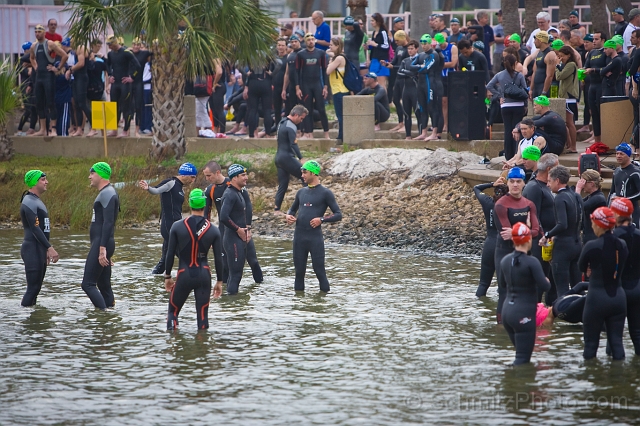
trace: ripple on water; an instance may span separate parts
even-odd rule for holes
[[[537,423],[571,424],[582,423],[636,423],[640,400],[638,393],[640,360],[631,357],[632,347],[625,335],[626,361],[612,364],[602,350],[595,362],[582,361],[581,327],[561,324],[538,336],[533,366],[509,367],[515,353],[503,328],[495,324],[494,314],[497,296],[493,287],[484,301],[474,297],[478,273],[477,259],[413,254],[357,247],[327,246],[327,265],[333,293],[321,296],[310,264],[305,294],[292,292],[294,271],[291,259],[291,241],[260,239],[256,245],[266,279],[259,285],[244,279],[239,297],[224,296],[209,306],[210,331],[197,333],[193,301],[190,297],[182,312],[179,332],[166,333],[167,296],[161,278],[148,274],[161,254],[158,234],[146,231],[118,231],[113,280],[117,307],[108,313],[95,312],[80,287],[88,242],[86,234],[55,231],[53,237],[63,260],[50,267],[36,308],[19,307],[24,287],[24,269],[19,255],[21,232],[5,231],[0,235],[0,269],[5,282],[0,288],[0,307],[8,318],[0,342],[3,360],[0,372],[0,424],[32,424],[35,413],[39,423],[108,424],[275,424],[423,424],[427,423],[490,424]]]

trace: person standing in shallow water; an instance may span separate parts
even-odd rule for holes
[[[301,189],[296,193],[295,201],[287,213],[286,220],[289,225],[296,223],[293,241],[293,256],[295,271],[295,283],[294,287],[296,291],[304,291],[305,287],[304,280],[308,257],[311,253],[313,269],[319,281],[320,291],[329,292],[330,288],[325,269],[325,253],[323,235],[321,227],[322,223],[332,223],[342,220],[342,214],[332,192],[320,184],[319,176],[321,169],[320,163],[312,160],[304,163],[302,167],[302,178],[308,186]],[[325,216],[327,208],[331,209],[333,214]]]
[[[111,268],[113,264],[111,260],[115,250],[115,242],[114,237],[115,225],[120,208],[118,195],[109,180],[112,173],[111,167],[106,162],[98,162],[91,167],[89,177],[91,187],[95,188],[100,192],[93,203],[93,212],[90,229],[90,235],[91,247],[86,260],[84,274],[82,282],[82,288],[95,306],[100,309],[104,310],[115,305],[115,301],[111,286]]]
[[[21,249],[21,256],[24,262],[27,285],[27,289],[21,302],[21,306],[33,306],[41,289],[47,266],[51,262],[56,263],[60,257],[49,241],[50,235],[50,223],[47,209],[40,198],[47,189],[48,181],[45,173],[39,170],[31,170],[25,174],[24,180],[29,189],[22,195],[20,214],[24,230],[24,237]]]

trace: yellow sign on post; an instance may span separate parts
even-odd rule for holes
[[[117,106],[116,102],[112,102],[92,101],[92,128],[95,129],[101,128],[103,132],[104,150],[105,157],[108,157],[107,138],[106,134],[108,130],[116,130],[117,132],[118,127]]]

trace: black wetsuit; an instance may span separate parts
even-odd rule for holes
[[[31,306],[36,304],[37,297],[41,289],[47,267],[47,258],[46,254],[48,249],[52,245],[49,243],[50,231],[50,224],[48,212],[42,200],[35,194],[31,192],[27,192],[23,197],[20,210],[20,215],[24,231],[24,238],[21,247],[21,254],[25,267],[27,285],[27,289],[21,302],[21,306]]]
[[[563,117],[550,110],[542,115],[533,117],[533,120],[536,127],[545,138],[547,143],[546,152],[550,152],[559,155],[563,153],[567,137],[566,125]]]
[[[551,265],[557,297],[565,294],[580,281],[580,272],[577,264],[582,248],[580,233],[583,211],[582,198],[571,189],[565,188],[559,190],[554,199],[556,226],[546,232],[549,238],[553,238],[554,242]]]
[[[355,22],[353,26],[353,31],[345,31],[344,40],[344,53],[348,60],[358,69],[360,68],[359,53],[361,45],[362,46],[364,37],[364,33],[361,28],[359,23]]]
[[[610,96],[623,95],[623,92],[618,93],[618,83],[617,83],[620,73],[624,74],[622,66],[622,62],[621,57],[617,56],[613,58],[607,58],[607,65],[599,71],[602,78],[602,96]],[[608,72],[612,75],[607,76]]]
[[[586,300],[583,317],[584,343],[584,359],[590,359],[596,356],[602,329],[606,324],[607,340],[614,360],[622,360],[625,356],[622,340],[626,311],[626,298],[625,293],[621,287],[621,278],[628,254],[626,243],[607,231],[603,236],[589,242],[585,245],[579,260],[579,268],[585,274],[590,267],[589,290]]]
[[[284,84],[284,80],[286,69],[286,64],[287,56],[275,58],[275,60],[279,65],[274,73],[272,80],[273,82],[273,100],[274,122],[273,127],[267,132],[272,135],[276,130],[278,124],[281,119],[284,108],[284,102],[281,96]]]
[[[440,60],[440,55],[432,49],[427,52],[421,53],[412,63],[411,70],[417,73],[418,98],[417,100],[421,114],[421,118],[419,128],[420,132],[427,127],[428,121],[430,114],[430,109],[435,107],[433,106],[434,96],[434,84],[435,76],[438,72],[441,77],[441,67],[437,64]]]
[[[287,213],[295,216],[298,212],[295,228],[293,242],[293,256],[295,271],[295,282],[294,287],[295,291],[304,291],[305,287],[304,282],[306,271],[308,255],[311,254],[313,270],[318,279],[321,291],[329,292],[330,288],[325,269],[325,252],[322,226],[312,227],[310,221],[315,218],[322,218],[322,223],[330,223],[342,220],[342,214],[332,192],[321,184],[316,186],[302,188],[296,194],[295,201]],[[332,211],[332,215],[324,216],[327,208]]]
[[[392,76],[390,76],[389,83],[394,82],[392,93],[392,101],[396,107],[399,123],[403,123],[404,117],[404,111],[402,102],[402,98],[404,85],[404,79],[398,78],[398,71],[404,59],[408,58],[407,46],[397,46],[395,50],[395,55],[391,63],[393,65],[393,69],[391,70]]]
[[[493,217],[494,213],[494,202],[493,197],[487,195],[481,192],[492,187],[494,183],[478,184],[474,188],[475,195],[482,207],[485,219],[487,235],[484,242],[481,259],[481,268],[479,284],[476,293],[476,297],[481,297],[485,296],[493,278],[495,270],[495,253],[496,239],[498,234]]]
[[[143,115],[144,107],[144,93],[143,74],[144,66],[152,55],[151,51],[145,50],[140,50],[137,52],[131,52],[136,57],[139,67],[133,81],[132,86],[133,97],[135,109],[135,124],[139,127],[141,123],[141,119]]]
[[[556,299],[552,307],[554,317],[570,323],[581,323],[583,318],[584,308],[586,301],[586,295],[582,294],[588,286],[588,282],[580,282],[575,286],[566,294]]]
[[[76,110],[76,122],[78,126],[82,126],[83,120],[83,113],[90,125],[92,119],[90,106],[87,97],[87,91],[89,82],[89,78],[87,70],[88,68],[89,59],[86,55],[84,58],[84,66],[73,71],[73,79],[72,84],[73,98],[75,102]]]
[[[541,230],[540,234],[552,229],[556,226],[554,202],[554,198],[553,194],[545,182],[532,178],[526,185],[523,191],[523,196],[533,202],[536,207],[537,215]],[[542,248],[539,244],[540,236],[532,239],[531,255],[539,260],[546,276],[550,277],[551,266],[550,263],[542,259]],[[547,292],[547,306],[553,302],[549,297],[549,292]],[[538,294],[538,301],[541,302],[542,294]]]
[[[591,68],[595,70],[589,74],[590,79],[589,94],[589,104],[593,121],[593,130],[595,136],[601,136],[600,100],[602,95],[602,78],[599,71],[606,66],[606,61],[607,57],[604,53],[603,49],[592,49],[587,55],[586,63],[584,65],[584,69]]]
[[[491,79],[490,74],[490,70],[485,56],[481,53],[474,50],[468,57],[459,53],[459,58],[458,67],[461,71],[463,67],[470,71],[483,71],[485,74],[485,86]]]
[[[105,81],[103,80],[104,76],[104,71],[107,71],[107,66],[103,58],[97,57],[93,60],[85,59],[85,61],[88,61],[88,65],[86,65],[88,77],[87,97],[89,101],[101,101],[104,97]]]
[[[314,108],[319,112],[322,125],[324,132],[328,132],[329,129],[323,94],[323,89],[326,85],[326,70],[327,66],[326,57],[326,52],[315,47],[314,50],[302,49],[296,54],[297,84],[300,88],[302,93],[302,97],[301,101],[309,112],[303,123],[303,133],[313,133],[313,114]]]
[[[247,110],[247,104],[244,98],[243,94],[244,90],[244,86],[240,86],[230,97],[227,102],[228,107],[233,107],[234,116],[234,120],[238,125],[245,121],[246,114]]]
[[[365,88],[360,91],[357,95],[374,95],[375,109],[374,116],[376,125],[380,123],[386,122],[390,117],[390,112],[389,101],[386,90],[379,83],[373,88]]]
[[[34,53],[37,65],[35,72],[34,92],[36,103],[36,107],[39,119],[57,120],[57,112],[55,106],[55,72],[46,70],[48,65],[53,65],[55,60],[52,56],[48,46],[49,41],[46,40],[41,43],[36,41],[32,47]]]
[[[516,354],[514,365],[529,363],[534,348],[536,332],[536,321],[537,295],[549,289],[550,285],[543,271],[539,261],[535,258],[519,251],[515,251],[503,258],[500,264],[501,273],[498,282],[499,288],[506,293],[505,301],[501,311],[503,325],[516,349]]]
[[[627,198],[631,201],[634,209],[632,218],[635,225],[640,226],[640,210],[638,202],[640,198],[640,169],[632,163],[623,168],[621,167],[616,168],[613,175],[612,188],[609,195],[609,205],[614,195]]]
[[[544,88],[544,84],[547,76],[547,65],[545,62],[545,58],[548,53],[552,51],[551,47],[547,47],[546,49],[539,51],[535,59],[536,70],[533,78],[532,97],[534,98],[542,94]]]
[[[36,130],[35,129],[38,118],[36,103],[34,84],[36,74],[35,70],[31,67],[24,66],[25,63],[31,65],[30,58],[30,54],[26,54],[20,57],[20,66],[22,67],[20,71],[20,79],[22,83],[21,89],[25,103],[25,109],[18,126],[18,131],[22,130],[27,121],[29,121],[30,129]],[[27,94],[27,88],[31,89]]]
[[[174,222],[182,219],[182,208],[184,201],[184,192],[182,182],[176,177],[172,177],[162,181],[155,187],[149,186],[148,192],[155,195],[160,195],[161,201],[161,215],[160,228],[163,241],[161,258],[153,272],[160,274],[165,269],[164,261],[166,257],[168,242],[171,228]]]
[[[136,58],[132,52],[121,47],[118,51],[110,51],[107,56],[108,75],[114,78],[114,82],[110,87],[110,100],[117,102],[117,116],[118,121],[122,115],[124,119],[124,125],[123,130],[128,132],[133,112],[132,83],[122,83],[122,78],[127,77],[136,78],[138,71],[142,69]]]
[[[417,58],[417,54],[413,57],[409,57],[403,60],[398,71],[397,82],[401,82],[402,86],[402,101],[404,116],[405,131],[406,137],[412,137],[412,115],[417,113],[417,95],[416,72],[411,70],[411,63]],[[417,121],[420,122],[419,116]]]
[[[538,237],[539,233],[539,224],[535,205],[529,200],[523,197],[517,199],[508,194],[497,201],[494,207],[494,216],[497,232],[495,257],[496,273],[498,278],[498,282],[500,282],[502,272],[500,267],[502,259],[508,254],[512,252],[514,248],[512,240],[504,240],[500,234],[503,228],[511,228],[518,222],[525,223],[530,222],[532,238]],[[497,310],[497,322],[501,323],[501,313],[506,293],[499,286],[498,290],[499,296]]]
[[[303,157],[298,146],[296,137],[297,131],[297,126],[288,117],[284,117],[281,121],[278,127],[277,136],[277,151],[275,157],[275,162],[277,169],[278,185],[278,189],[275,196],[275,210],[280,210],[284,197],[289,185],[290,175],[292,175],[300,180],[304,186],[301,171],[301,162],[297,159],[302,159]]]
[[[249,263],[253,273],[253,278],[256,283],[261,283],[263,279],[262,271],[259,265],[252,239],[248,244],[240,238],[237,233],[238,229],[250,226],[252,213],[252,209],[251,202],[247,203],[245,196],[241,193],[247,190],[240,191],[230,184],[221,197],[221,206],[219,212],[219,222],[228,228],[224,230],[223,243],[224,251],[226,255],[229,271],[229,276],[227,282],[227,293],[230,295],[237,294],[242,277],[245,260]]]
[[[273,103],[272,74],[270,74],[274,68],[273,62],[269,62],[266,67],[255,67],[250,69],[251,73],[247,78],[245,85],[248,89],[247,106],[247,124],[250,137],[254,137],[254,134],[258,127],[259,119],[259,104],[263,113],[265,132],[269,133],[273,125],[272,107]]]
[[[115,224],[120,208],[118,195],[112,185],[108,184],[101,189],[93,204],[93,215],[90,228],[90,235],[91,247],[86,260],[84,274],[82,282],[82,288],[96,307],[103,310],[116,304],[111,287],[111,266],[102,266],[99,262],[100,247],[105,247],[107,260],[111,261],[115,248],[115,242],[114,238]]]
[[[193,290],[196,304],[197,322],[198,329],[209,329],[208,310],[210,301],[211,287],[211,273],[207,257],[209,249],[213,248],[217,281],[222,281],[222,242],[220,233],[216,227],[211,225],[209,221],[203,217],[194,215],[174,223],[171,228],[167,253],[165,274],[170,276],[176,254],[179,259],[179,265],[175,285],[171,293],[168,306],[167,329],[172,330],[178,327],[178,316],[189,294]]]
[[[636,355],[640,355],[640,250],[640,232],[634,225],[617,227],[613,232],[613,235],[625,241],[629,252],[629,256],[622,272],[621,283],[626,296],[627,314],[628,329],[633,343]]]
[[[628,71],[630,63],[630,58],[628,54],[621,52],[619,52],[617,56],[621,61],[621,71],[618,75],[616,82],[616,92],[618,96],[626,96],[629,94],[625,92],[626,76],[626,72]]]
[[[297,98],[296,91],[296,87],[298,79],[298,71],[296,67],[296,60],[297,54],[301,49],[292,51],[287,57],[286,60],[286,72],[288,76],[288,82],[286,92],[285,110],[284,112],[285,116],[289,115],[292,108],[296,105],[302,101]]]
[[[592,228],[590,215],[599,207],[607,206],[606,199],[602,191],[598,190],[583,198],[583,209],[584,213],[583,218],[583,245],[592,240],[597,238]]]

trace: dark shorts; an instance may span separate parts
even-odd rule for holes
[[[566,106],[566,110],[573,115],[573,119],[574,123],[577,121],[578,115],[578,103],[576,102],[572,103],[567,103]]]

